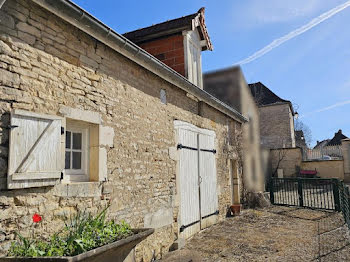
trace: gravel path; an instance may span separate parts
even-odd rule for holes
[[[186,247],[182,250],[170,253],[161,261],[166,262],[198,262],[257,261],[320,261],[324,262],[337,261],[350,261],[350,240],[347,226],[345,226],[341,214],[304,209],[273,206],[267,209],[255,210],[246,210],[239,217],[230,218],[199,233],[186,243]]]

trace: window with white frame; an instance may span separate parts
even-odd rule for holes
[[[25,188],[54,186],[61,182],[96,182],[107,181],[107,149],[113,147],[114,127],[103,126],[101,117],[99,113],[61,106],[59,111],[60,115],[51,115],[17,109],[11,110],[10,121],[10,125],[14,127],[10,131],[7,183],[7,189],[21,189]]]
[[[72,124],[71,122],[67,122],[67,125],[65,135],[65,170],[66,180],[73,181],[89,181],[89,131],[88,127],[81,124]]]

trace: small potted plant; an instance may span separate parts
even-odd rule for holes
[[[0,262],[11,261],[21,262],[28,261],[48,261],[53,262],[72,261],[115,261],[120,262],[124,261],[137,244],[153,233],[155,229],[133,229],[124,221],[119,224],[112,220],[106,221],[106,214],[107,208],[94,217],[91,214],[79,213],[66,224],[63,230],[52,235],[50,239],[42,239],[34,237],[34,230],[31,237],[24,237],[17,232],[18,239],[12,244],[7,257],[0,258]],[[32,218],[34,226],[38,226],[42,222],[42,217],[35,213]]]
[[[233,216],[236,216],[240,214],[242,206],[241,204],[234,204],[230,206],[230,209]]]

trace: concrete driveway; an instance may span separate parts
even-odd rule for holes
[[[239,217],[230,218],[199,233],[187,242],[184,249],[170,253],[161,260],[164,262],[193,262],[206,261],[211,262],[244,261],[331,261],[350,261],[350,240],[347,227],[344,223],[341,214],[304,209],[281,207],[274,206],[269,208],[258,210],[246,210]]]

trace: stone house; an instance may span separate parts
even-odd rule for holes
[[[294,117],[295,113],[291,102],[283,99],[278,96],[263,84],[260,82],[249,84],[250,89],[257,106],[258,104],[260,119],[260,125],[261,145],[266,148],[270,149],[283,148],[295,148],[296,145],[295,140]]]
[[[43,0],[2,0],[0,6],[0,166],[0,255],[5,255],[17,229],[26,236],[31,230],[31,216],[36,212],[44,216],[39,233],[45,237],[61,228],[65,220],[79,211],[95,212],[110,203],[109,216],[119,221],[124,219],[134,227],[152,227],[156,229],[155,233],[137,247],[135,252],[137,261],[150,261],[166,253],[175,241],[186,238],[225,217],[228,206],[237,201],[240,164],[240,139],[228,139],[241,132],[242,126],[247,120],[241,113],[201,89],[201,77],[193,77],[195,72],[200,72],[200,52],[194,57],[186,54],[187,75],[180,74],[135,44],[105,25],[70,1],[64,0],[49,1]],[[201,10],[191,22],[192,30],[203,49],[212,49],[204,24],[204,14]]]
[[[324,140],[322,141],[317,141],[317,142],[316,146],[312,149],[304,149],[303,152],[303,156],[304,160],[321,160],[319,159],[326,160],[332,160],[341,159],[343,158],[342,145],[342,141],[346,139],[348,139],[348,137],[343,134],[341,129],[340,131],[336,132],[333,138]]]
[[[234,108],[249,120],[249,124],[243,125],[241,133],[243,148],[243,169],[240,175],[244,176],[246,184],[246,189],[252,192],[260,192],[264,190],[264,178],[261,166],[261,160],[258,112],[242,72],[240,68],[218,71],[212,74],[202,74],[201,57],[201,51],[212,51],[213,47],[205,25],[204,8],[201,8],[197,13],[136,30],[124,34],[124,36],[146,50],[197,86],[231,107]],[[228,125],[228,144],[234,144],[237,139],[237,131],[234,125]],[[221,80],[221,78],[226,78],[225,90],[231,95],[221,94],[216,82]],[[237,170],[237,163],[231,161],[230,170]],[[234,195],[235,203],[240,203],[240,195]],[[238,178],[234,182],[238,189]]]
[[[234,67],[206,73],[203,77],[204,85],[204,90],[213,95],[222,101],[236,109],[250,121],[242,125],[243,171],[246,189],[253,192],[263,192],[265,183],[263,165],[262,161],[267,161],[267,159],[263,159],[263,154],[260,147],[259,112],[257,105],[255,103],[240,67]]]
[[[318,141],[317,140],[316,144],[313,149],[318,149],[322,148],[327,145],[327,143],[331,140],[329,139],[324,139],[326,140]]]

